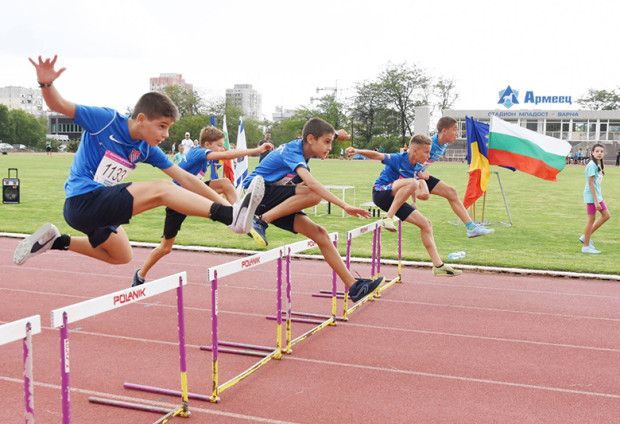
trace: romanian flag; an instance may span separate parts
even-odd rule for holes
[[[234,183],[234,177],[233,160],[223,160],[224,172],[224,177],[228,179]],[[224,114],[223,121],[223,127],[222,131],[224,132],[225,136],[225,142],[224,146],[227,152],[230,150],[229,136],[228,133],[226,121],[226,117]]]
[[[487,152],[487,148],[489,129],[489,125],[476,121],[472,118],[466,116],[466,126],[468,150],[467,158],[469,165],[469,180],[462,204],[467,208],[471,206],[486,191],[490,178],[491,172]]]
[[[565,167],[566,157],[572,148],[568,142],[541,134],[516,125],[508,123],[492,115],[489,137],[488,154],[489,163],[494,165],[511,166],[519,170],[549,181],[557,181],[556,176]]]

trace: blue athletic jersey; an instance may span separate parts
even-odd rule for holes
[[[210,149],[194,147],[180,160],[178,166],[195,176],[199,175],[203,176],[206,172],[208,167],[212,161],[205,159],[207,155],[212,152]],[[173,181],[178,185],[180,185],[177,181]]]
[[[385,166],[380,175],[375,182],[375,186],[379,186],[388,185],[401,178],[413,178],[417,172],[419,164],[413,165],[409,162],[408,152],[402,152],[404,153],[390,154],[386,154],[384,159],[381,163],[385,165]]]
[[[432,144],[431,147],[430,156],[427,162],[430,163],[437,161],[440,157],[444,155],[448,146],[448,144],[441,146],[438,140],[438,134],[436,134],[431,137]]]
[[[250,175],[244,179],[243,184],[244,188],[248,188],[253,178],[257,175],[262,176],[265,182],[269,184],[284,184],[298,174],[295,171],[299,166],[309,170],[308,165],[303,153],[303,141],[298,139],[282,145],[281,145],[264,158]]]
[[[129,118],[109,108],[91,107],[76,104],[76,111],[74,121],[84,129],[81,142],[70,169],[70,174],[65,184],[66,197],[71,197],[90,192],[105,185],[94,180],[98,168],[107,153],[129,164],[144,162],[161,169],[166,169],[174,165],[159,147],[151,146],[143,140],[133,140],[129,134],[128,123]]]

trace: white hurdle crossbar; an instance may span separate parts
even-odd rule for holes
[[[97,398],[89,398],[91,402],[166,414],[165,416],[159,419],[156,423],[165,423],[175,416],[188,417],[190,413],[188,407],[185,344],[182,287],[187,284],[187,277],[185,271],[135,287],[129,288],[51,311],[52,328],[60,328],[62,403],[62,424],[70,424],[69,351],[68,324],[125,306],[163,293],[173,289],[177,289],[177,299],[180,360],[182,390],[183,394],[182,404],[179,408],[170,410],[148,405],[144,405]]]
[[[40,315],[35,315],[26,318],[0,325],[0,345],[8,344],[21,339],[23,346],[23,371],[24,385],[25,407],[25,424],[31,424],[35,423],[34,404],[33,379],[32,335],[41,333],[41,324]]]

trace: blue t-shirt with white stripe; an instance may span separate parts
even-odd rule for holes
[[[244,188],[248,188],[253,178],[257,175],[263,176],[264,182],[270,184],[282,184],[286,182],[285,180],[290,179],[298,174],[295,171],[299,166],[309,170],[308,165],[303,153],[303,142],[300,138],[279,146],[278,148],[274,150],[261,161],[253,172],[244,180],[243,184]]]
[[[213,151],[209,149],[194,147],[180,160],[178,164],[181,168],[195,176],[199,176],[203,178],[208,168],[212,161],[205,159],[207,155]],[[177,181],[173,181],[178,185],[180,185]]]
[[[70,174],[65,184],[65,190],[67,198],[90,192],[105,185],[94,180],[99,165],[108,152],[131,164],[146,162],[157,168],[166,169],[174,165],[160,148],[151,146],[143,140],[133,140],[129,133],[128,121],[129,116],[122,115],[113,109],[76,105],[76,111],[74,121],[84,129],[81,142],[70,169]]]
[[[384,159],[381,163],[385,165],[385,166],[380,175],[375,182],[375,186],[383,186],[388,185],[401,178],[413,178],[416,174],[418,169],[417,168],[418,164],[412,165],[409,160],[408,152],[402,152],[404,153],[390,154],[386,154]]]

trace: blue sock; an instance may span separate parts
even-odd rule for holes
[[[466,228],[469,230],[475,229],[476,225],[473,221],[469,221],[466,225]]]

